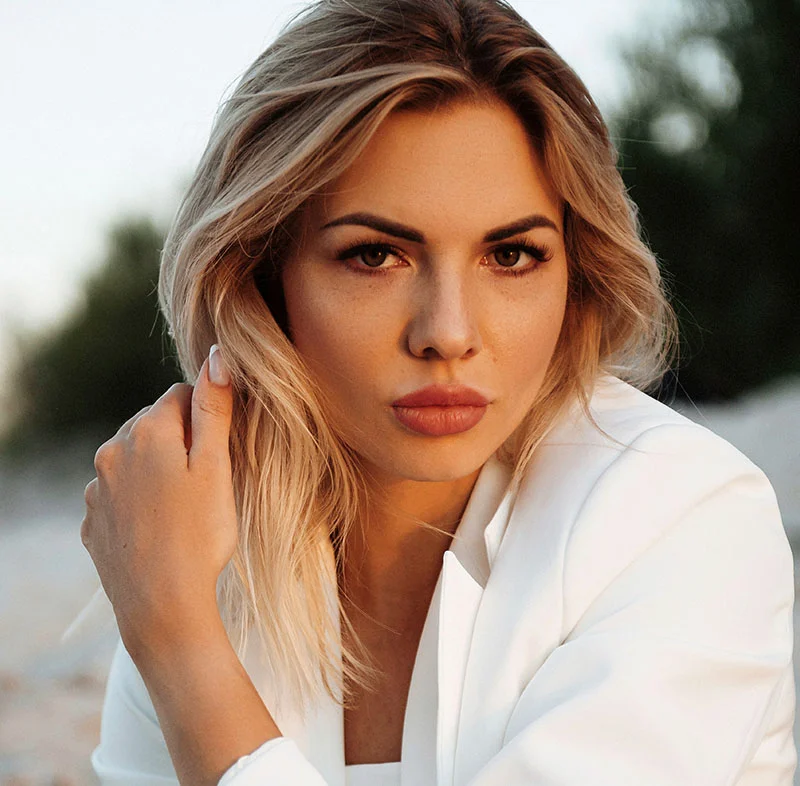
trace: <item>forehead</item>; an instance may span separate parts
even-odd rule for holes
[[[395,111],[387,117],[354,163],[308,206],[310,218],[317,226],[345,213],[367,210],[416,227],[433,239],[450,231],[474,234],[535,212],[544,213],[561,228],[561,202],[522,122],[505,103],[493,102],[459,103],[426,111],[412,110]]]

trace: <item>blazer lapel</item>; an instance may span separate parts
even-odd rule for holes
[[[468,572],[452,551],[448,550],[444,556],[441,578],[441,593],[439,603],[439,629],[437,658],[438,700],[436,723],[437,760],[436,765],[437,778],[435,782],[438,786],[451,786],[453,777],[453,770],[464,677],[474,624],[484,590]]]
[[[442,568],[431,603],[417,654],[406,710],[402,755],[402,786],[452,786],[463,687],[474,627],[489,571],[509,518],[513,496],[509,487],[511,470],[492,456],[481,470],[450,549],[444,553]]]

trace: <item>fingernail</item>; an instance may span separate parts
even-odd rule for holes
[[[213,344],[210,349],[209,356],[208,374],[211,382],[219,386],[227,386],[231,381],[230,373],[223,359],[218,344]]]

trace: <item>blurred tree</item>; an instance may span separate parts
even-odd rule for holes
[[[800,177],[800,3],[795,0],[701,0],[685,7],[681,25],[663,39],[639,41],[625,50],[633,85],[629,98],[612,123],[621,155],[620,168],[640,214],[646,236],[665,268],[681,323],[683,338],[676,394],[699,399],[726,399],[781,374],[800,371],[800,266],[796,236],[798,181]]]
[[[12,374],[17,414],[3,442],[6,455],[23,455],[35,449],[84,437],[102,441],[112,436],[125,420],[159,397],[172,383],[181,380],[175,354],[158,308],[156,290],[162,234],[149,219],[129,219],[118,224],[110,230],[106,259],[98,271],[86,282],[83,301],[62,324],[44,336],[21,336],[16,373]]]

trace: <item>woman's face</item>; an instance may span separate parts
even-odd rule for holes
[[[430,481],[454,480],[475,473],[521,422],[536,396],[554,351],[564,317],[567,288],[567,266],[562,227],[562,206],[518,117],[504,104],[458,104],[430,111],[397,111],[388,117],[355,163],[306,207],[297,243],[285,265],[282,278],[291,339],[329,396],[336,431],[358,453],[367,468],[385,478]],[[484,397],[486,405],[393,407],[398,398],[434,384],[447,387],[467,386]]]

